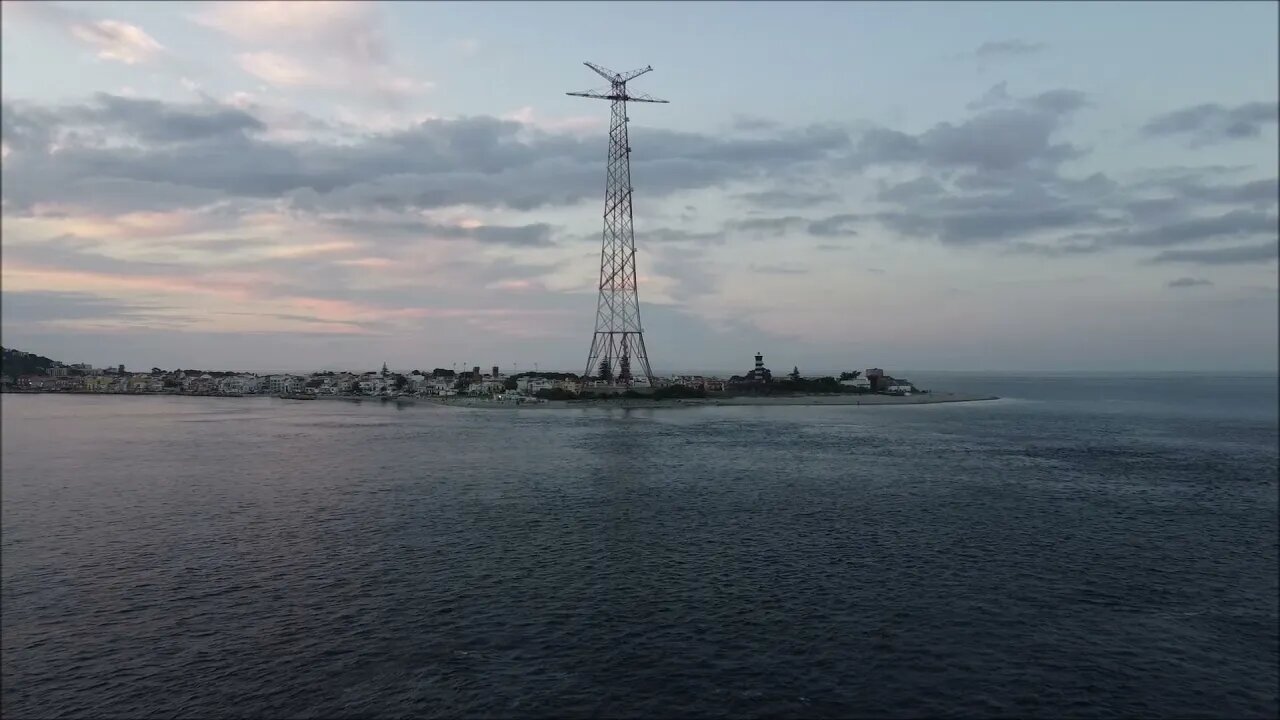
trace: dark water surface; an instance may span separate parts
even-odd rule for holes
[[[1278,710],[1277,379],[1169,376],[1150,378],[910,377],[943,390],[989,392],[1010,398],[992,403],[914,407],[730,407],[678,410],[519,412],[253,399],[7,396],[3,397],[3,715],[7,717],[765,716],[1274,717]]]

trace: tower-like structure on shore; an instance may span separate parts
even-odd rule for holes
[[[628,92],[627,83],[653,69],[649,67],[618,74],[587,61],[587,66],[611,84],[607,90],[574,92],[568,95],[611,100],[611,110],[598,299],[594,333],[583,377],[594,377],[622,385],[631,385],[639,372],[652,386],[654,382],[643,338],[637,288],[632,208],[632,189],[630,177],[627,102],[667,103],[644,94]]]

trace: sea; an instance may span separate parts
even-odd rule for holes
[[[912,375],[913,383],[942,391],[999,395],[997,401],[923,406],[502,410],[275,399],[4,395],[2,403],[2,708],[4,718],[761,717],[1275,718],[1278,711],[1278,395],[1275,375]]]

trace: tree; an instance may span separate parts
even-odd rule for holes
[[[517,378],[509,377],[503,381],[504,387],[506,390],[513,391],[518,389]]]
[[[394,390],[399,391],[403,389],[407,385],[408,381],[404,375],[397,373],[393,375],[392,382],[392,386]]]
[[[793,366],[793,370],[790,374],[789,377],[792,382],[796,382],[800,381],[800,374],[798,370],[798,366]]]
[[[863,372],[855,370],[854,371],[842,372],[839,377],[839,380],[843,381],[848,380],[852,380],[858,378]]]

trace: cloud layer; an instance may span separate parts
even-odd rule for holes
[[[5,5],[18,21],[54,29],[98,67],[168,78],[176,90],[145,97],[115,88],[57,101],[5,95],[2,102],[5,329],[41,338],[158,331],[196,336],[253,335],[325,343],[338,357],[374,337],[391,347],[405,338],[438,338],[441,344],[511,354],[515,347],[562,347],[578,342],[590,317],[599,251],[605,117],[551,117],[532,107],[491,113],[451,113],[426,102],[449,75],[429,72],[389,39],[387,5],[270,2],[196,5],[155,36],[139,24],[97,15],[96,6]],[[890,347],[966,341],[941,316],[991,317],[1017,305],[1007,324],[1033,327],[1026,301],[1002,283],[1055,284],[1060,303],[1088,304],[1068,278],[1107,277],[1119,307],[1143,308],[1138,286],[1168,302],[1223,297],[1273,272],[1277,261],[1277,169],[1272,157],[1249,163],[1227,152],[1274,147],[1275,101],[1171,103],[1124,125],[1105,94],[1075,87],[1027,86],[1005,81],[910,111],[910,122],[888,124],[814,113],[810,122],[769,119],[749,107],[724,109],[723,132],[638,125],[630,126],[641,288],[646,318],[661,317],[671,330],[665,340],[716,353],[708,337],[728,348],[784,338],[800,349],[851,336]],[[964,42],[946,51],[972,74],[976,65],[1006,68],[1023,83],[1049,42],[997,38]],[[221,53],[216,70],[198,68],[182,56],[181,22]],[[1169,158],[1168,167],[1125,166],[1097,128],[1133,142],[1133,158]],[[439,47],[481,55],[489,44],[460,38]],[[986,337],[1018,331],[992,325]]]

